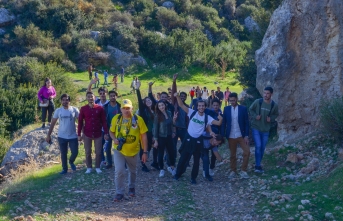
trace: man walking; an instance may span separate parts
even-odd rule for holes
[[[121,113],[121,106],[116,100],[118,95],[117,92],[113,91],[109,91],[109,101],[111,102],[106,103],[103,107],[105,111],[106,116],[106,120],[108,128],[110,128],[111,123],[114,116]],[[104,150],[106,154],[106,158],[107,162],[105,169],[109,169],[113,167],[112,156],[112,139],[113,138],[109,137],[106,149]],[[105,133],[103,130],[102,145],[104,145],[105,141]],[[104,157],[103,153],[102,156],[103,157]]]
[[[102,85],[106,85],[108,87],[109,86],[108,83],[108,72],[106,69],[104,72],[104,84]]]
[[[229,175],[229,179],[235,178],[237,174],[237,157],[236,159],[237,145],[239,144],[243,151],[243,161],[240,174],[240,178],[249,178],[249,175],[247,173],[249,158],[250,154],[249,141],[249,118],[247,108],[244,106],[238,105],[237,102],[238,98],[237,93],[231,93],[229,96],[229,101],[231,105],[224,108],[223,123],[222,122],[221,132],[222,136],[225,136],[228,140],[230,152],[230,167],[231,171]]]
[[[176,173],[174,179],[178,180],[179,178],[186,170],[187,165],[192,155],[193,155],[193,166],[191,176],[191,183],[196,185],[196,180],[199,170],[199,164],[201,151],[203,147],[203,140],[202,135],[206,128],[209,130],[211,136],[214,134],[211,129],[210,125],[214,124],[217,125],[221,125],[222,118],[223,117],[219,116],[219,121],[214,120],[213,118],[204,113],[205,109],[205,102],[201,100],[197,102],[198,107],[198,111],[188,108],[183,103],[177,93],[173,94],[177,98],[178,104],[187,114],[190,120],[185,138],[181,148],[181,156],[178,163]]]
[[[115,179],[116,195],[113,201],[120,201],[124,198],[125,186],[124,184],[126,171],[125,165],[127,165],[129,172],[129,196],[134,197],[135,195],[135,184],[136,180],[137,168],[136,168],[140,150],[140,143],[143,149],[142,162],[145,163],[148,157],[148,146],[147,133],[148,129],[143,119],[139,116],[133,114],[133,108],[132,103],[129,99],[124,99],[123,101],[121,110],[122,114],[118,114],[112,119],[111,126],[109,133],[114,142],[114,154],[113,159],[115,166]]]
[[[224,100],[224,95],[222,91],[221,92],[220,87],[217,87],[217,91],[215,92],[215,96],[217,96],[220,102],[220,107],[221,109],[223,98]]]
[[[84,145],[86,157],[86,163],[87,167],[86,174],[91,173],[92,169],[92,155],[91,157],[92,149],[92,142],[94,141],[95,150],[96,156],[96,164],[95,162],[96,171],[98,174],[102,172],[100,168],[102,147],[102,127],[104,130],[104,139],[108,141],[108,129],[106,121],[106,114],[104,110],[101,106],[94,103],[95,97],[93,92],[88,91],[86,94],[88,104],[82,107],[81,106],[78,122],[78,140],[81,141],[82,139],[81,135],[81,131],[83,131],[83,135]]]
[[[229,104],[229,96],[231,92],[230,93],[229,87],[227,87],[225,93],[224,91],[225,105],[226,106],[230,105]]]
[[[124,71],[125,71],[123,66],[121,66],[121,73],[120,71],[121,83],[125,82],[124,81]]]
[[[58,119],[59,120],[58,141],[60,149],[62,165],[62,172],[59,174],[66,174],[68,170],[67,160],[68,144],[71,152],[71,155],[69,159],[69,163],[72,170],[76,172],[76,167],[74,162],[78,154],[78,141],[77,137],[75,121],[79,116],[79,111],[77,107],[70,106],[70,98],[68,94],[62,94],[61,101],[62,107],[56,109],[54,113],[48,133],[46,138],[46,142],[51,143],[51,134]]]
[[[91,63],[90,63],[87,69],[89,74],[89,80],[93,79],[92,78],[92,75],[93,67]]]
[[[264,87],[263,98],[255,100],[253,104],[249,108],[252,119],[252,133],[255,144],[255,173],[263,173],[264,171],[261,165],[261,163],[269,136],[269,133],[271,126],[275,121],[278,115],[278,105],[271,99],[273,92],[273,88],[269,86],[265,88]]]

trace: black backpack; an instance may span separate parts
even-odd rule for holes
[[[204,115],[205,113],[205,124],[204,131],[206,131],[207,124],[208,122],[208,116],[205,112]],[[189,119],[189,123],[193,117],[194,117],[197,112],[198,111],[194,111],[191,115]]]

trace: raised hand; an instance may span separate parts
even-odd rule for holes
[[[173,81],[175,82],[178,76],[178,73],[177,73],[173,75]]]
[[[155,82],[149,82],[149,86],[151,87],[154,83]]]

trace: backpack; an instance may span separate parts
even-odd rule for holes
[[[271,106],[271,108],[267,116],[270,117],[271,112],[275,105],[275,103],[272,99]],[[263,98],[260,98],[259,101],[260,108],[259,109],[259,115],[261,115],[261,107],[263,102]],[[273,121],[272,123],[271,121],[271,128],[273,128],[277,127],[277,121]]]
[[[204,113],[205,115],[205,124],[204,131],[206,131],[206,129],[208,121],[208,115]],[[197,112],[198,111],[194,111],[191,115],[189,119],[190,122],[191,120],[195,115]]]

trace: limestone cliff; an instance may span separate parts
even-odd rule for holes
[[[268,29],[264,37],[262,47],[256,51],[257,79],[257,87],[262,93],[264,86],[269,85],[274,87],[273,99],[279,104],[279,136],[280,140],[296,138],[313,131],[319,126],[319,105],[321,100],[343,95],[343,78],[342,74],[343,58],[343,0],[285,0],[273,14]]]

